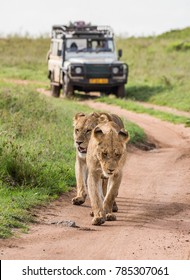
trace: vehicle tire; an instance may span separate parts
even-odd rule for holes
[[[100,92],[100,97],[105,97],[106,96],[106,92]],[[108,95],[108,94],[107,93],[107,95]]]
[[[51,85],[51,95],[54,97],[59,98],[60,96],[60,86],[55,85]]]
[[[63,96],[68,98],[74,95],[74,90],[73,86],[70,81],[68,77],[65,77],[64,79],[63,92]]]
[[[124,84],[122,85],[120,85],[117,89],[116,97],[117,96],[119,98],[124,98],[126,94],[125,92],[125,88]]]

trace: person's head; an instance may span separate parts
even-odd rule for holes
[[[70,47],[72,49],[77,49],[77,44],[74,42],[73,41]]]

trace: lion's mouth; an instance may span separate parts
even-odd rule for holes
[[[105,171],[104,170],[101,178],[103,179],[107,179],[115,173],[113,172]]]
[[[83,148],[79,146],[78,149],[79,152],[83,154],[87,153],[87,149],[85,148]]]

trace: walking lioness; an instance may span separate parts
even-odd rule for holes
[[[87,195],[87,178],[88,174],[86,162],[86,157],[89,143],[93,129],[99,124],[114,121],[120,128],[124,128],[123,122],[121,120],[117,115],[105,113],[97,113],[95,112],[88,115],[81,113],[77,113],[74,118],[74,141],[76,149],[76,156],[75,171],[77,186],[77,196],[72,199],[72,203],[76,205],[80,205],[84,203]],[[102,183],[105,187],[107,184],[107,179],[102,179]],[[115,202],[113,206],[113,211],[117,211],[117,206]]]
[[[100,225],[106,221],[104,220],[116,220],[116,216],[112,212],[112,208],[114,201],[118,194],[118,190],[121,182],[122,176],[122,169],[124,165],[126,158],[127,152],[126,148],[126,144],[129,140],[129,136],[127,131],[126,131],[114,122],[108,121],[110,122],[104,122],[95,127],[91,135],[90,140],[88,145],[88,149],[86,157],[86,161],[88,170],[88,179],[87,181],[89,194],[93,213],[94,216],[92,222],[93,225]],[[104,196],[102,189],[102,176],[108,179],[106,196]]]

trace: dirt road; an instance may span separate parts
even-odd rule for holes
[[[73,206],[70,202],[75,193],[66,194],[46,208],[36,209],[35,212],[38,217],[38,223],[31,226],[28,234],[22,234],[18,237],[0,241],[0,247],[1,259],[100,259],[190,259],[190,128],[164,122],[146,115],[132,113],[109,105],[89,101],[84,102],[94,109],[110,111],[139,124],[145,130],[151,141],[157,144],[157,149],[145,152],[134,148],[130,150],[124,170],[124,175],[117,200],[119,208],[117,215],[117,221],[107,222],[101,227],[91,226],[90,207],[89,201],[82,206]],[[66,221],[74,221],[78,227],[68,227]]]

